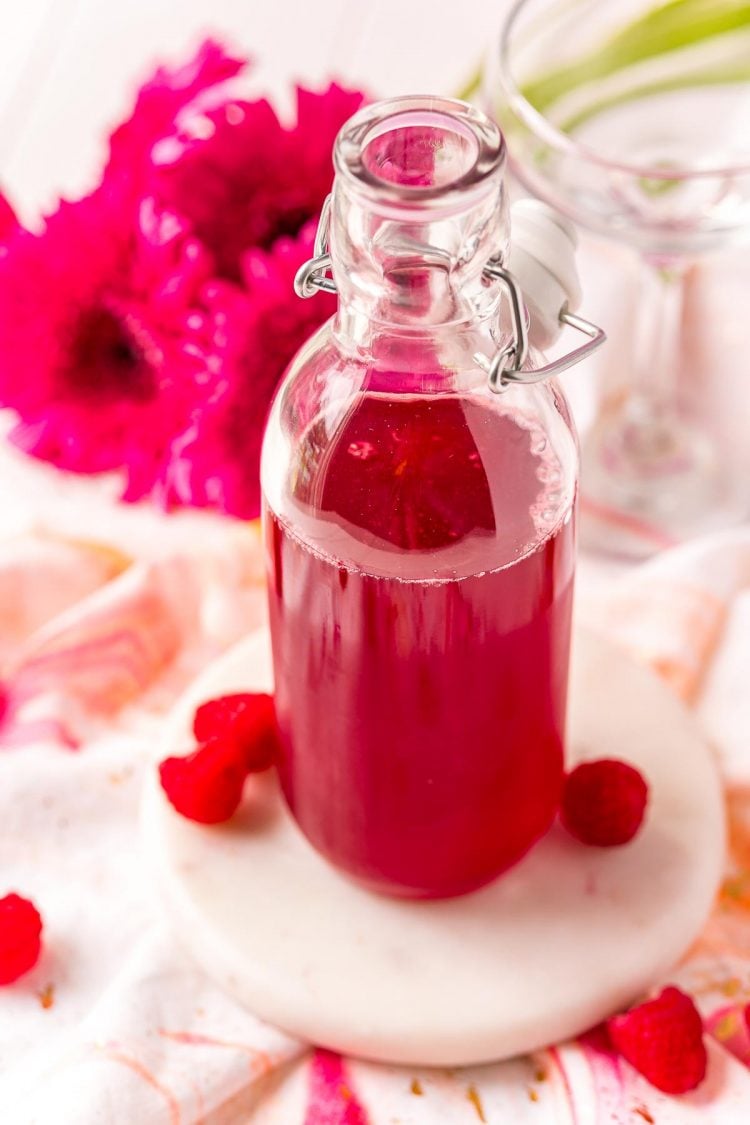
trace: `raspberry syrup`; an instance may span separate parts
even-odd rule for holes
[[[562,499],[559,467],[541,430],[492,395],[388,395],[365,392],[356,397],[334,429],[322,417],[308,426],[290,466],[283,516],[265,508],[271,626],[276,682],[276,704],[283,746],[279,772],[286,799],[303,833],[330,862],[374,890],[412,897],[445,897],[476,889],[518,861],[548,829],[558,808],[563,774],[563,747],[574,562],[573,497]]]

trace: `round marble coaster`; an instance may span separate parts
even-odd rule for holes
[[[643,769],[652,787],[647,823],[635,841],[622,849],[583,848],[556,826],[523,862],[487,889],[450,901],[409,903],[374,896],[339,876],[306,842],[287,813],[271,773],[249,781],[243,806],[230,825],[204,829],[177,816],[163,797],[153,772],[143,807],[147,857],[178,938],[208,974],[258,1016],[298,1036],[349,1054],[392,1062],[429,1065],[463,1065],[512,1056],[576,1034],[634,1000],[672,967],[701,929],[720,878],[724,849],[723,801],[714,762],[691,717],[656,678],[606,642],[582,630],[575,642],[570,747],[572,759],[609,756],[627,759]],[[268,637],[263,630],[248,639],[207,670],[173,713],[159,756],[189,748],[188,724],[196,703],[227,691],[271,689]]]

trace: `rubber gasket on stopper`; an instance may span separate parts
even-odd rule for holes
[[[508,1057],[574,1035],[626,1005],[667,974],[698,933],[710,909],[721,874],[724,851],[724,816],[721,788],[711,753],[690,714],[651,673],[596,636],[580,630],[575,637],[571,705],[571,758],[620,757],[640,767],[651,784],[651,799],[645,827],[631,845],[615,849],[584,848],[556,826],[523,862],[491,886],[466,897],[443,902],[411,903],[373,896],[342,878],[311,849],[287,813],[271,775],[250,782],[247,802],[233,822],[221,828],[203,828],[177,817],[162,795],[153,769],[144,799],[144,828],[147,859],[178,940],[211,977],[260,1017],[312,1042],[371,1059],[425,1065],[461,1065]],[[235,690],[270,690],[271,670],[268,637],[263,630],[236,647],[203,674],[172,714],[159,755],[185,752],[193,708],[204,699]]]

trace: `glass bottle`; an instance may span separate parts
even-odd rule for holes
[[[554,381],[510,384],[505,394],[494,394],[487,377],[494,357],[511,353],[514,341],[500,283],[487,267],[506,261],[509,245],[504,142],[495,125],[473,108],[445,99],[412,96],[361,110],[339,134],[334,153],[336,175],[329,219],[331,272],[340,297],[337,314],[299,351],[275,399],[264,439],[261,470],[277,714],[283,747],[279,773],[287,805],[309,841],[335,866],[375,891],[407,897],[445,897],[472,891],[516,863],[549,828],[557,810],[564,768],[564,735],[574,569],[577,444],[566,401]]]

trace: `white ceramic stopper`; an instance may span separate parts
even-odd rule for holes
[[[579,307],[582,296],[575,260],[577,236],[574,224],[542,202],[530,199],[524,199],[514,204],[511,210],[511,224],[512,238],[508,266],[521,287],[530,319],[529,341],[536,348],[543,351],[553,345],[561,333],[560,314],[566,308],[572,311]]]

